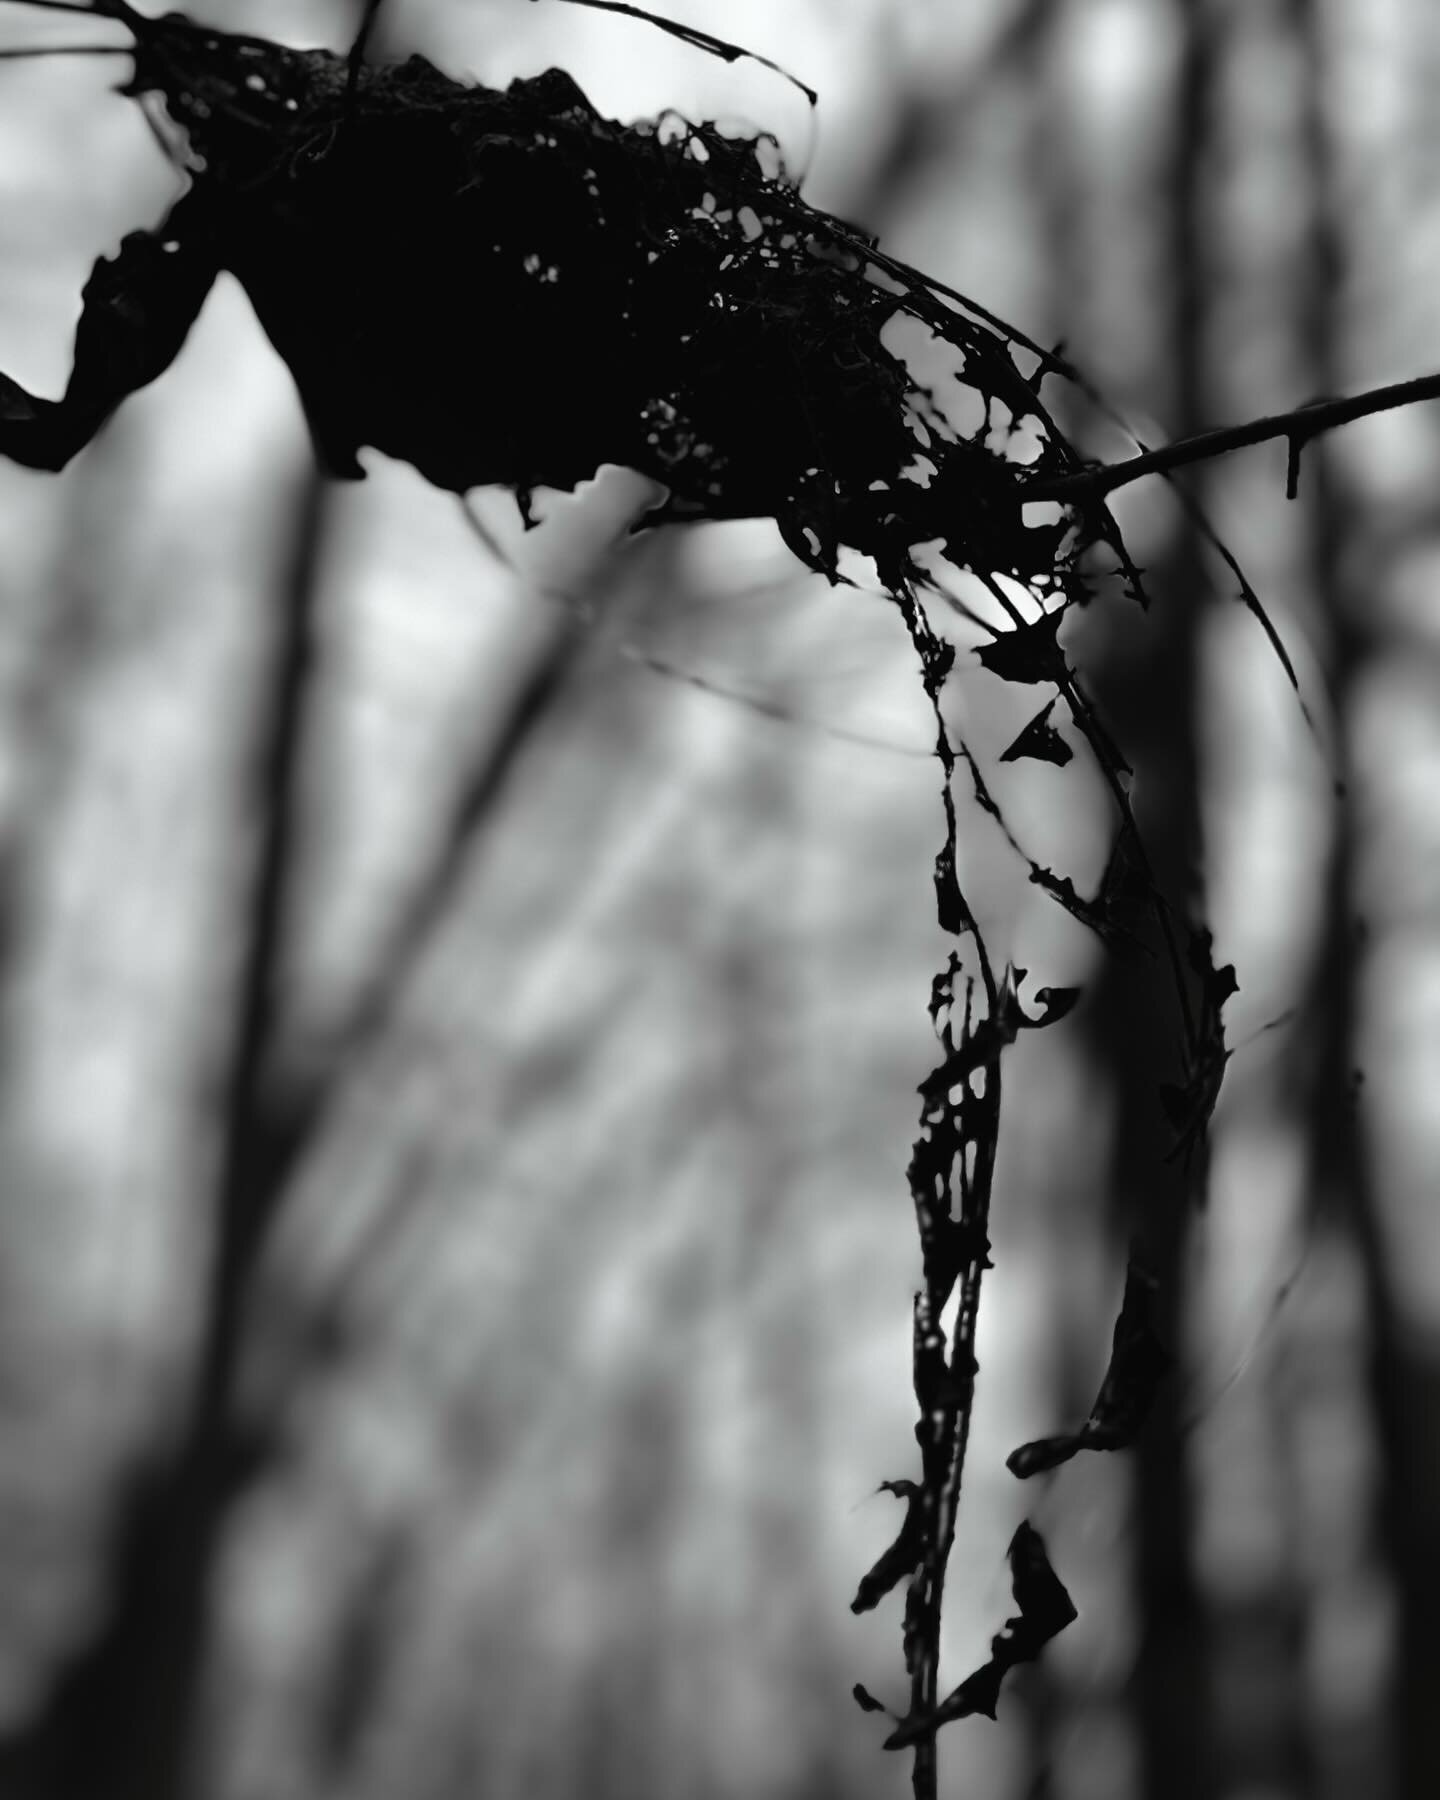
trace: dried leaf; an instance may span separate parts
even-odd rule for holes
[[[1058,627],[1065,612],[1062,608],[1008,631],[979,647],[977,654],[982,665],[1005,681],[1023,684],[1060,683],[1065,679],[1066,669],[1064,657],[1057,640]]]
[[[1008,1550],[1014,1598],[1019,1610],[992,1640],[990,1659],[956,1688],[934,1712],[922,1718],[908,1718],[885,1740],[885,1749],[902,1749],[933,1736],[946,1722],[979,1713],[994,1720],[1004,1678],[1017,1664],[1036,1660],[1049,1642],[1079,1616],[1066,1588],[1052,1568],[1043,1539],[1027,1520],[1017,1528]]]
[[[1028,1028],[1039,1029],[1058,1022],[1069,1014],[1078,1002],[1083,992],[1082,987],[1057,987],[1045,986],[1036,990],[1035,998],[1042,1006],[1041,1016],[1026,1022]]]
[[[884,1482],[881,1488],[907,1500],[905,1517],[897,1537],[861,1580],[851,1604],[851,1612],[858,1614],[871,1610],[904,1579],[913,1574],[923,1556],[923,1498],[920,1488],[914,1482]]]
[[[1149,1413],[1157,1388],[1174,1363],[1152,1326],[1156,1280],[1132,1262],[1128,1268],[1123,1300],[1113,1333],[1110,1362],[1091,1414],[1078,1431],[1037,1440],[1021,1446],[1007,1458],[1007,1469],[1021,1480],[1057,1467],[1084,1450],[1118,1450],[1132,1445]]]
[[[1000,762],[1013,762],[1023,759],[1032,759],[1063,767],[1072,760],[1073,752],[1069,744],[1048,721],[1057,701],[1053,697],[1000,755]]]

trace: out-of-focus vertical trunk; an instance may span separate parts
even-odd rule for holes
[[[241,829],[255,832],[251,884],[237,917],[240,942],[232,1047],[221,1102],[212,1259],[189,1398],[169,1449],[152,1454],[119,1522],[106,1619],[61,1677],[24,1739],[0,1748],[0,1772],[14,1770],[25,1800],[68,1800],[72,1794],[105,1793],[110,1800],[193,1800],[203,1733],[207,1659],[215,1637],[212,1589],[225,1532],[238,1500],[266,1467],[268,1417],[252,1417],[240,1388],[242,1369],[263,1319],[258,1279],[265,1251],[350,1063],[386,1030],[392,1006],[451,908],[472,853],[528,750],[553,722],[582,645],[569,627],[549,639],[510,697],[499,729],[485,740],[458,788],[433,855],[419,870],[319,1065],[297,1061],[290,992],[297,885],[303,878],[302,799],[315,688],[315,613],[325,538],[326,486],[310,473],[296,502],[294,546],[270,659],[262,680]]]
[[[1185,1441],[1175,1418],[1184,1379],[1167,1383],[1135,1453],[1134,1538],[1137,1630],[1132,1696],[1140,1753],[1140,1792],[1169,1800],[1208,1800],[1217,1792],[1207,1619],[1194,1556],[1195,1500]],[[1094,681],[1102,711],[1134,769],[1133,807],[1159,888],[1173,910],[1180,938],[1199,913],[1201,844],[1196,718],[1198,645],[1206,588],[1202,549],[1192,529],[1180,525],[1168,553],[1147,576],[1154,603],[1147,621],[1127,616]],[[1160,959],[1111,957],[1094,1014],[1099,1050],[1112,1072],[1117,1094],[1111,1189],[1119,1225],[1158,1284],[1157,1328],[1182,1358],[1186,1334],[1185,1251],[1201,1163],[1187,1169],[1162,1112],[1157,1085],[1177,1078],[1179,1025]],[[1182,437],[1207,425],[1206,321],[1210,288],[1205,221],[1213,91],[1222,24],[1206,0],[1183,0],[1177,8],[1171,151],[1159,202],[1164,261],[1170,279],[1168,368],[1171,434]]]
[[[106,518],[115,462],[102,446],[80,461],[64,498],[64,545],[33,604],[44,613],[33,621],[22,616],[18,589],[0,589],[9,632],[29,635],[21,675],[9,700],[6,748],[15,771],[0,842],[0,1208],[6,1249],[0,1253],[0,1290],[9,1301],[26,1278],[22,1247],[37,1222],[17,1146],[25,1131],[23,1091],[31,1021],[23,998],[42,932],[43,874],[52,849],[55,827],[77,771],[74,741],[77,711],[93,674],[105,595],[94,539],[98,523]],[[20,1392],[36,1377],[36,1353],[21,1330],[5,1347],[0,1367],[0,1386]],[[24,1471],[27,1459],[11,1440],[14,1421],[7,1417],[0,1445],[0,1469],[5,1488]],[[22,1764],[0,1740],[0,1791],[11,1796]],[[28,1597],[21,1591],[9,1595],[12,1608],[22,1612]]]
[[[28,950],[27,890],[46,837],[56,799],[68,773],[70,714],[78,681],[83,679],[97,628],[98,596],[90,528],[97,488],[103,497],[106,469],[103,458],[93,454],[78,467],[70,489],[66,545],[44,598],[45,616],[34,629],[35,641],[11,705],[14,756],[19,772],[0,849],[0,1082],[9,1057],[7,1002]],[[13,618],[13,596],[6,594],[6,611]]]
[[[273,1215],[275,1190],[268,1176],[273,1146],[284,1134],[283,1104],[271,1084],[294,874],[302,748],[311,682],[313,628],[323,509],[320,477],[307,474],[294,517],[295,543],[256,734],[246,815],[258,828],[236,1000],[236,1028],[224,1098],[210,1287],[188,1408],[170,1453],[156,1460],[128,1504],[121,1528],[108,1617],[96,1637],[62,1676],[26,1743],[9,1746],[8,1756],[24,1773],[22,1791],[49,1797],[104,1793],[112,1800],[191,1800],[211,1586],[221,1527],[249,1453],[238,1402],[237,1377],[254,1270]]]
[[[1090,289],[1079,217],[1085,177],[1069,103],[1073,74],[1065,36],[1071,21],[1067,0],[1034,0],[1019,11],[1011,31],[1017,81],[1030,113],[1029,173],[1040,199],[1043,238],[1048,252],[1045,290],[1041,298],[1044,326],[1035,334],[1039,341],[1068,345],[1083,337],[1085,305]],[[1028,1800],[1052,1800],[1057,1791],[1057,1768],[1073,1713],[1073,1700],[1049,1656],[1041,1658],[1015,1681],[1012,1703],[1024,1709],[1025,1762],[1018,1789]],[[1082,1416],[1092,1396],[1084,1390],[1083,1359],[1088,1349],[1066,1342],[1059,1363],[1058,1416]],[[1062,1305],[1060,1332],[1070,1338],[1070,1316]],[[1092,1228],[1102,1228],[1097,1208],[1091,1219]]]
[[[1440,1652],[1435,1626],[1440,1607],[1440,1363],[1408,1330],[1398,1310],[1392,1267],[1405,1250],[1387,1225],[1373,1162],[1367,1149],[1359,1071],[1366,967],[1363,924],[1356,913],[1360,850],[1357,811],[1364,801],[1368,775],[1356,758],[1357,706],[1373,664],[1372,596],[1345,580],[1344,493],[1323,443],[1307,458],[1308,585],[1328,643],[1340,775],[1346,790],[1339,803],[1328,880],[1324,934],[1314,977],[1315,1013],[1321,1025],[1311,1116],[1311,1155],[1322,1216],[1353,1244],[1362,1272],[1369,1346],[1367,1383],[1378,1447],[1376,1529],[1394,1595],[1395,1624],[1386,1727],[1375,1733],[1365,1777],[1370,1794],[1409,1800],[1440,1793]],[[1348,263],[1327,92],[1334,85],[1325,9],[1317,0],[1291,0],[1305,52],[1307,81],[1306,160],[1313,174],[1306,268],[1297,286],[1300,333],[1308,359],[1307,388],[1317,393],[1339,392],[1345,376],[1337,305]],[[1375,1766],[1388,1753],[1390,1768]]]

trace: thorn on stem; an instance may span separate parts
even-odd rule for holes
[[[1288,501],[1294,501],[1298,496],[1298,486],[1302,454],[1309,441],[1309,434],[1298,431],[1291,431],[1287,436],[1287,464],[1285,496]]]

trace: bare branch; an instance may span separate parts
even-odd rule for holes
[[[1026,501],[1094,502],[1137,480],[1264,442],[1285,438],[1291,444],[1291,490],[1299,453],[1314,436],[1370,415],[1440,397],[1440,374],[1429,374],[1348,397],[1319,399],[1289,412],[1195,435],[1110,465],[1094,465],[1071,474],[1043,477],[1026,484],[1022,492]]]

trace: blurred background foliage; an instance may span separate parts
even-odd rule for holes
[[[913,1473],[907,1315],[918,1263],[903,1173],[925,1071],[938,784],[905,634],[881,602],[803,577],[767,526],[727,525],[616,542],[634,486],[614,471],[523,537],[501,495],[480,502],[516,567],[491,559],[447,498],[374,455],[363,486],[319,485],[289,380],[227,280],[168,378],[130,404],[61,479],[0,466],[0,1783],[5,1800],[882,1799],[908,1785],[849,1684],[901,1700],[898,1600],[857,1621],[846,1602],[897,1522],[879,1479]],[[1082,1616],[986,1720],[945,1734],[942,1791],[1000,1800],[1418,1800],[1440,1792],[1440,809],[1440,431],[1424,409],[1367,420],[1308,452],[1299,500],[1285,504],[1282,445],[1243,453],[1190,478],[1281,624],[1320,726],[1314,742],[1229,577],[1154,483],[1119,501],[1156,607],[1097,601],[1076,650],[1137,768],[1137,800],[1173,894],[1206,913],[1240,980],[1204,1215],[1187,1225],[1154,1135],[1154,972],[1110,971],[976,816],[962,821],[965,876],[997,954],[1088,993],[1073,1019],[1012,1052],[972,1461],[949,1597],[949,1674],[966,1674],[1009,1609],[1002,1549],[1021,1515],[1040,1525]],[[616,117],[679,110],[776,128],[812,199],[1073,357],[1147,436],[1174,435],[1433,369],[1440,356],[1435,190],[1440,17],[1427,0],[821,0],[666,8],[778,59],[821,90],[816,142],[798,97],[760,69],[712,63],[636,23],[523,0],[392,0],[380,43],[494,84],[559,63]],[[0,72],[0,363],[26,385],[58,393],[88,264],[161,210],[176,184],[107,62],[14,63]],[[1171,1271],[1179,1373],[1136,1456],[1088,1457],[1023,1490],[1002,1469],[1009,1448],[1080,1417],[1103,1370],[1128,1242]],[[1014,824],[1086,890],[1106,860],[1104,795],[1083,761],[997,772]],[[217,0],[196,14],[293,43],[344,43],[358,9],[314,0]],[[954,704],[987,769],[1021,722],[970,672]],[[60,41],[67,22],[5,8],[4,42]],[[1123,455],[1119,432],[1086,426],[1086,454]]]

